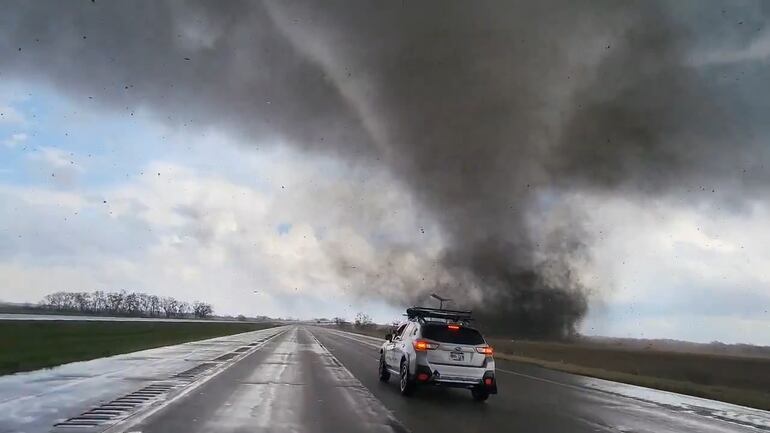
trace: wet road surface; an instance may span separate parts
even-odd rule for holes
[[[133,364],[138,372],[152,373],[156,380],[142,383],[146,387],[128,396],[117,397],[129,388],[139,389],[127,373],[97,375],[98,390],[75,383],[69,389],[73,394],[94,392],[105,405],[75,419],[100,420],[120,405],[138,404],[136,411],[112,422],[51,428],[55,420],[44,412],[25,412],[29,419],[37,417],[35,423],[8,424],[4,409],[20,406],[0,406],[0,433],[48,431],[73,433],[130,432],[156,433],[235,432],[509,432],[682,432],[729,433],[770,431],[770,413],[676,394],[561,373],[501,360],[497,361],[497,375],[500,393],[484,403],[473,402],[467,390],[422,388],[411,398],[401,397],[394,377],[388,384],[378,381],[376,371],[379,339],[319,327],[289,326],[228,337],[230,354],[237,357],[221,362],[210,361],[225,348],[209,353],[201,352],[202,348],[217,346],[209,340],[198,343],[198,350],[180,349],[183,345],[164,348],[171,355],[163,374],[157,374],[162,363],[158,356],[143,371],[139,364]],[[95,397],[56,409],[56,420],[77,416],[93,407]],[[180,364],[180,360],[212,367],[187,379],[167,375],[169,370],[188,368],[190,364]],[[166,393],[159,387],[175,383],[177,387]],[[0,396],[3,384],[8,378],[0,378]]]
[[[203,386],[179,404],[170,407],[130,427],[131,431],[140,431],[144,433],[203,432],[406,432],[403,427],[380,402],[323,347],[308,329],[293,327],[261,350],[244,359]]]
[[[482,404],[472,402],[469,391],[456,389],[422,388],[410,399],[400,396],[395,377],[387,385],[379,382],[376,373],[378,350],[381,340],[334,330],[312,328],[314,335],[412,432],[607,432],[671,433],[676,432],[730,433],[770,431],[770,413],[728,404],[633,386],[557,372],[518,363],[496,359],[499,393]]]
[[[109,401],[117,396],[132,392],[157,381],[167,380],[202,363],[210,362],[247,344],[267,339],[281,332],[282,328],[270,328],[256,331],[140,351],[116,356],[66,364],[54,368],[0,376],[0,433],[33,433],[49,431],[53,425],[99,404]]]

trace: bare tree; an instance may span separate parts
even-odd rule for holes
[[[57,310],[66,310],[66,300],[67,294],[64,292],[56,292],[46,296],[42,302],[48,309]]]
[[[74,305],[78,311],[82,313],[86,313],[90,311],[90,307],[91,297],[89,293],[85,292],[79,292],[71,294]]]
[[[192,307],[194,315],[199,318],[205,318],[209,316],[213,313],[213,309],[211,305],[206,303],[200,302],[195,302]]]
[[[150,295],[148,298],[148,312],[150,316],[154,317],[159,316],[162,310],[161,306],[161,302],[159,297],[155,295]]]
[[[107,295],[102,291],[94,291],[91,296],[91,313],[97,313],[106,312],[108,308],[108,304]]]
[[[139,292],[129,292],[122,290],[118,292],[95,291],[91,293],[83,292],[68,292],[60,291],[47,295],[39,303],[40,307],[51,311],[70,312],[78,312],[84,314],[95,314],[106,313],[118,315],[122,315],[155,317],[163,315],[168,318],[192,315],[203,318],[213,315],[213,308],[210,304],[199,302],[192,304],[169,297],[160,297]]]
[[[369,326],[373,324],[373,322],[370,316],[362,312],[360,312],[356,314],[354,321],[354,325],[357,327],[365,327]]]
[[[132,292],[125,295],[123,305],[123,309],[126,314],[131,315],[136,315],[139,311],[138,295]]]
[[[107,296],[108,311],[113,314],[122,314],[124,307],[124,302],[126,294],[125,289],[120,292],[116,292],[108,293]]]
[[[192,307],[190,303],[182,301],[181,303],[180,301],[177,310],[179,316],[183,316],[188,315],[192,312]]]
[[[174,298],[168,297],[164,297],[160,299],[160,304],[163,311],[165,315],[165,317],[169,318],[175,316],[177,313],[178,302]]]

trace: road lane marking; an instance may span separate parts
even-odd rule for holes
[[[333,332],[326,336],[332,340],[339,341],[334,338],[337,337],[343,338],[347,341],[352,341],[363,345],[368,346],[366,351],[360,351],[361,354],[374,360],[379,360],[380,357],[379,352],[380,346],[374,346],[365,342],[353,338],[349,338],[346,336],[341,334],[337,334]],[[377,350],[377,354],[373,355],[367,351],[370,349],[374,349]],[[344,342],[340,344],[345,344]],[[330,351],[333,349],[329,349]]]
[[[738,426],[756,429],[763,431],[770,430],[770,422],[767,417],[761,416],[761,419],[740,419],[736,416],[721,416],[722,411],[701,406],[696,403],[688,404],[689,408],[681,409],[673,408],[654,399],[637,396],[619,391],[615,391],[601,387],[601,383],[606,383],[615,386],[631,387],[658,394],[672,395],[677,398],[685,398],[708,403],[716,403],[728,407],[735,407],[738,411],[754,413],[758,410],[675,393],[668,391],[643,387],[612,381],[567,373],[557,372],[583,380],[595,381],[598,385],[577,385],[531,375],[497,367],[496,371],[550,384],[572,389],[584,393],[593,393],[598,399],[608,395],[622,398],[639,403],[647,404],[660,409],[670,411],[671,416],[696,415],[702,419],[724,423],[733,427]],[[329,332],[330,337],[336,336],[372,347],[380,348],[358,337],[362,337],[373,340],[375,338],[339,330],[323,329]],[[594,427],[610,431],[617,431],[616,427],[598,425]],[[594,425],[591,421],[579,418],[575,418],[582,421]],[[710,413],[698,413],[702,409],[706,410]],[[744,418],[749,415],[740,415]]]
[[[343,337],[374,348],[379,349],[382,343],[377,344],[370,342],[357,338],[360,334],[354,334],[343,331],[327,329],[323,329],[335,335]],[[373,339],[375,337],[367,337]],[[381,341],[384,342],[384,340]]]
[[[243,375],[226,382],[220,381],[217,385],[227,388],[229,395],[223,399],[214,399],[211,403],[213,410],[211,414],[198,420],[199,431],[208,432],[262,431],[291,432],[302,432],[304,421],[301,415],[306,384],[302,374],[304,370],[295,362],[285,362],[292,358],[299,358],[303,345],[298,341],[299,328],[293,326],[283,338],[264,353],[265,358],[250,363],[248,369],[243,371]],[[276,357],[279,352],[287,355],[278,355],[284,362],[265,363],[268,359]]]
[[[286,333],[289,330],[285,329],[277,333],[266,339],[259,345],[254,347],[251,351],[245,352],[234,361],[223,365],[212,373],[196,382],[192,383],[170,399],[166,400],[159,404],[139,413],[135,414],[104,430],[100,433],[123,433],[139,424],[162,409],[180,400],[201,386],[247,357],[261,349],[268,343],[277,337]]]
[[[578,390],[582,390],[591,389],[591,388],[582,387],[577,385],[568,384],[538,377],[505,369],[496,367],[496,371],[498,371],[539,381],[561,386]]]
[[[738,425],[740,426],[763,430],[769,430],[766,425],[763,425],[762,420],[752,420],[750,421],[727,417],[721,417],[714,415],[716,411],[703,407],[703,409],[712,413],[699,413],[692,408],[702,408],[694,403],[688,407],[677,407],[659,402],[653,399],[649,399],[588,385],[582,386],[569,384],[542,378],[501,368],[495,370],[506,373],[534,380],[548,383],[584,392],[593,392],[599,394],[615,396],[634,401],[638,403],[645,403],[670,412],[676,415],[686,414],[698,416],[726,423],[732,426]],[[727,406],[734,406],[743,410],[747,410],[751,412],[757,412],[758,410],[730,404],[672,392],[622,383],[584,376],[574,375],[579,378],[601,382],[607,382],[615,385],[619,385],[641,389],[657,393],[696,400],[703,400],[706,402],[713,402]],[[767,423],[767,417],[763,420]]]
[[[380,407],[370,407],[370,409],[377,409],[383,412],[387,417],[389,421],[385,424],[394,431],[400,433],[411,433],[396,417],[395,414],[388,409],[367,387],[362,384],[348,368],[334,356],[328,348],[319,341],[312,331],[305,329],[319,346],[322,351],[332,359],[340,370],[347,376],[346,380],[353,384],[352,388],[354,388],[360,392],[373,404]],[[356,403],[360,405],[362,401],[356,399]]]

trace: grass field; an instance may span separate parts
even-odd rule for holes
[[[770,410],[770,359],[764,358],[672,352],[653,350],[631,350],[606,347],[596,344],[514,341],[498,339],[487,339],[495,349],[498,358],[530,363],[561,371],[670,391],[763,409]]]
[[[512,341],[508,339],[488,338],[488,343],[495,348],[497,358],[533,364],[555,370],[702,397],[766,410],[770,410],[770,358],[748,357],[636,349],[625,349],[598,343],[566,343],[531,341]],[[363,329],[347,326],[339,329],[382,338],[390,328],[378,326]]]
[[[80,361],[192,341],[262,329],[274,326],[270,323],[135,322],[125,321],[25,321],[9,320],[0,322],[0,374],[7,374],[53,366],[76,361]]]

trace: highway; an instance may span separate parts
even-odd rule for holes
[[[221,339],[217,346],[230,345],[204,356],[198,349],[192,362],[182,366],[188,374],[153,374],[144,370],[143,378],[100,375],[100,384],[111,377],[115,386],[102,386],[100,398],[83,399],[79,406],[71,402],[52,419],[43,420],[48,412],[26,413],[26,417],[38,417],[33,429],[3,424],[6,419],[0,411],[0,433],[45,431],[74,433],[277,432],[479,432],[515,431],[526,432],[685,432],[726,433],[770,431],[770,413],[712,401],[555,372],[535,367],[501,360],[497,360],[499,393],[484,403],[473,402],[467,390],[424,388],[408,399],[400,395],[394,378],[387,384],[378,381],[376,373],[379,339],[314,326],[287,326]],[[80,390],[82,380],[69,387],[70,395],[87,395],[94,386]],[[165,349],[179,360],[180,349]],[[210,347],[211,343],[201,342],[198,347]],[[161,363],[162,357],[156,356],[152,362]],[[0,407],[6,412],[11,406]]]

